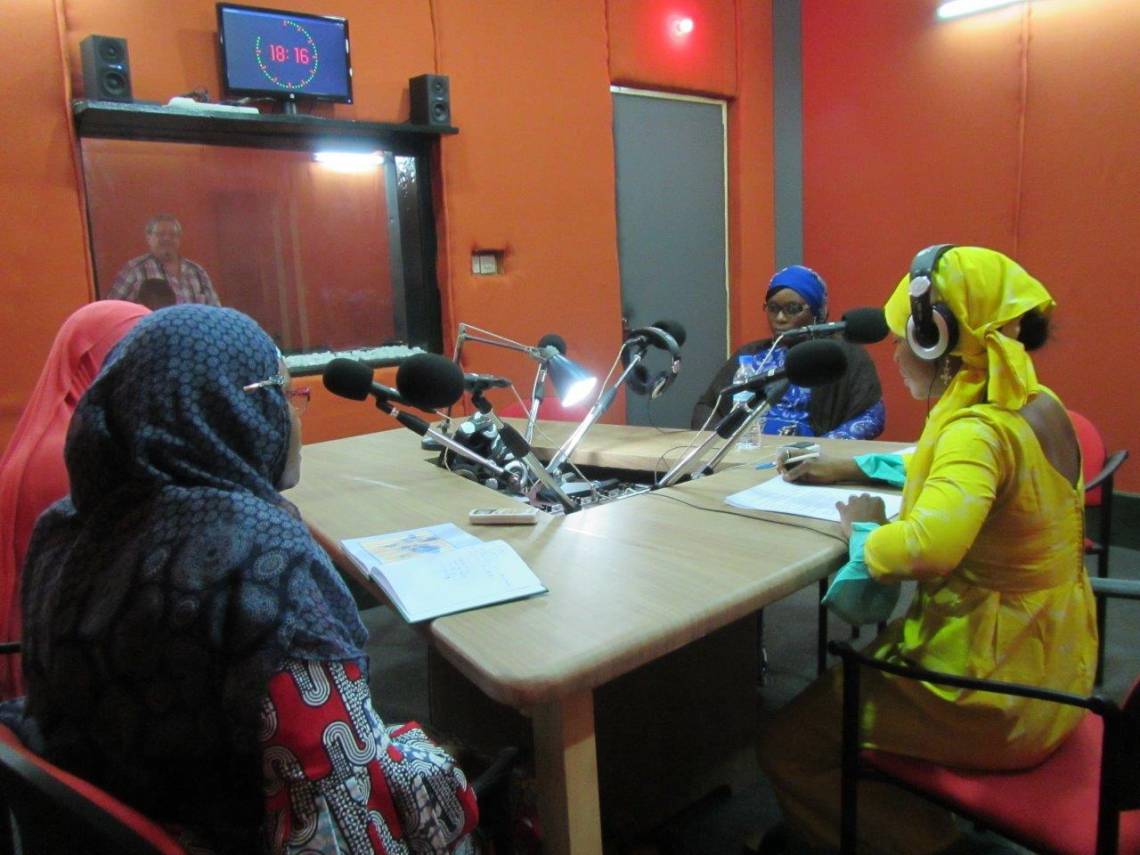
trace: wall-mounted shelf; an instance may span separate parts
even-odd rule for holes
[[[399,154],[418,154],[440,136],[458,133],[457,127],[370,122],[324,118],[304,115],[201,112],[162,105],[76,100],[73,105],[79,136],[84,137],[109,138],[303,150],[315,150],[327,146],[333,139],[339,149],[378,147]]]

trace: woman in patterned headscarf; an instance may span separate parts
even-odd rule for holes
[[[72,494],[43,514],[31,540],[24,576],[26,711],[47,758],[111,791],[129,804],[222,852],[448,852],[476,823],[475,799],[459,768],[414,725],[387,729],[372,710],[363,645],[367,636],[345,585],[280,491],[297,483],[300,460],[299,407],[309,391],[295,389],[272,341],[251,319],[233,310],[187,304],[150,314],[123,340],[76,409],[65,450]]]
[[[902,510],[896,522],[885,519],[882,502],[863,494],[840,504],[843,529],[850,539],[850,558],[828,595],[851,610],[876,601],[880,589],[904,579],[918,580],[915,596],[904,617],[890,625],[867,649],[879,659],[972,677],[994,679],[1086,694],[1094,682],[1096,650],[1095,604],[1082,559],[1083,515],[1079,445],[1062,403],[1038,381],[1026,347],[1043,343],[1053,300],[1040,283],[1007,257],[985,248],[959,247],[944,251],[931,276],[935,296],[952,312],[959,330],[957,343],[936,361],[921,360],[906,339],[910,311],[909,276],[902,280],[884,308],[888,324],[898,338],[895,358],[906,385],[916,399],[937,399],[912,456],[870,455],[852,458],[824,457],[786,469],[784,477],[814,483],[881,480],[903,486]],[[1032,766],[1052,752],[1077,725],[1082,711],[1041,701],[942,687],[871,671],[864,674],[864,745],[958,767],[1008,770]],[[840,671],[836,668],[789,704],[766,728],[762,757],[791,829],[814,843],[836,845],[838,838]],[[957,833],[948,813],[886,784],[869,784],[860,795],[860,834],[875,851],[918,853],[939,851],[952,844]]]
[[[21,633],[20,572],[35,521],[43,510],[68,493],[68,479],[64,461],[64,442],[73,411],[80,398],[95,377],[110,349],[149,311],[142,306],[125,301],[107,300],[88,304],[73,312],[59,329],[36,384],[28,400],[0,462],[0,641],[18,641]],[[23,695],[19,655],[0,656],[0,700]]]
[[[810,389],[792,384],[767,413],[763,425],[763,433],[855,439],[871,439],[883,432],[885,413],[878,376],[873,363],[864,348],[841,339],[836,340],[846,354],[847,370],[840,380]],[[691,418],[691,428],[706,428],[715,409],[716,416],[725,416],[732,405],[732,397],[720,395],[720,390],[731,384],[742,359],[749,359],[758,370],[780,369],[784,365],[789,349],[778,342],[781,335],[802,326],[826,322],[828,315],[828,294],[826,285],[817,272],[801,265],[792,265],[776,272],[771,279],[766,293],[764,306],[772,337],[751,342],[743,346],[726,361],[696,403]]]

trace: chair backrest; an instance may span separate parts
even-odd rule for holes
[[[12,816],[21,851],[44,854],[95,855],[115,853],[119,855],[186,855],[185,849],[159,825],[92,784],[53,765],[26,748],[9,728],[0,725],[0,798]]]
[[[1098,429],[1088,418],[1077,412],[1069,410],[1068,414],[1076,432],[1082,455],[1082,470],[1084,482],[1088,483],[1103,467],[1107,458],[1106,446]],[[1098,507],[1102,500],[1102,488],[1099,486],[1086,493],[1085,504],[1090,507]]]
[[[1127,789],[1123,796],[1127,810],[1140,808],[1140,775],[1136,775],[1136,769],[1140,768],[1140,676],[1133,684],[1122,707],[1123,735],[1123,758],[1120,765],[1123,772],[1123,780]]]

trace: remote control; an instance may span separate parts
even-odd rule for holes
[[[469,522],[473,524],[494,525],[531,525],[536,524],[539,513],[537,509],[528,507],[520,507],[516,508],[479,508],[469,511]]]

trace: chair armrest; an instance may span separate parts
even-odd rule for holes
[[[1129,454],[1128,450],[1123,449],[1115,452],[1106,460],[1105,464],[1102,468],[1090,481],[1085,484],[1085,492],[1091,491],[1113,476],[1122,463],[1128,458]]]
[[[876,659],[856,651],[845,642],[831,641],[828,646],[830,652],[845,661],[853,661],[860,665],[909,679],[919,680],[937,684],[1037,699],[1083,708],[1102,716],[1116,706],[1109,700],[1097,695],[1088,697],[1044,688],[1008,682],[965,677],[908,666],[902,666]]]
[[[1140,580],[1100,577],[1090,577],[1093,593],[1102,596],[1136,600],[1140,600]]]

